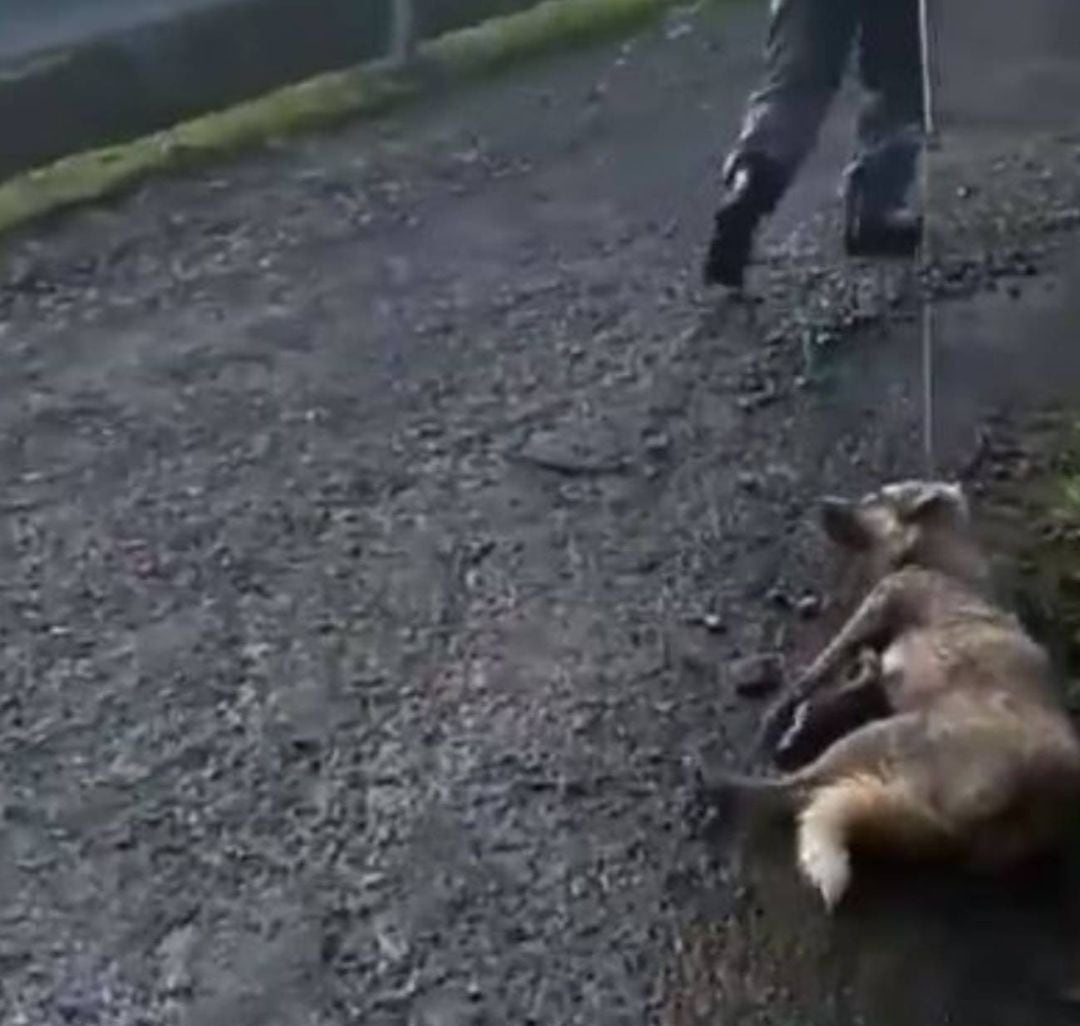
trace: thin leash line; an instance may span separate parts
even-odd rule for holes
[[[935,323],[932,299],[928,286],[932,259],[931,234],[929,225],[931,187],[930,152],[936,142],[935,91],[931,64],[932,54],[930,19],[930,0],[918,0],[923,119],[923,144],[920,163],[921,217],[921,233],[919,249],[919,277],[922,287],[922,308],[921,329],[923,444],[925,471],[928,479],[936,475],[934,402],[934,347]]]

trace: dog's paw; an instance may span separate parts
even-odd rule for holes
[[[804,697],[797,693],[789,693],[777,701],[765,715],[759,735],[759,752],[773,756],[785,738],[791,736],[793,731],[797,730],[800,711],[804,718],[806,714],[806,705]]]
[[[772,754],[774,764],[781,770],[790,771],[804,764],[809,754],[813,753],[816,739],[807,734],[807,723],[809,719],[809,702],[803,701],[796,706],[790,718],[788,726],[773,747]]]
[[[848,685],[868,684],[881,679],[882,673],[882,658],[880,653],[872,647],[864,646],[858,653],[848,671],[847,679]]]

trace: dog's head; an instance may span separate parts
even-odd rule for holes
[[[906,564],[939,565],[944,569],[962,549],[966,553],[970,545],[969,531],[971,520],[968,503],[960,485],[941,481],[908,480],[889,484],[856,500],[830,497],[821,500],[821,516],[824,529],[830,539],[848,553],[866,558],[873,576],[881,576]]]

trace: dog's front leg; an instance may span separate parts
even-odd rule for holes
[[[762,734],[763,744],[772,750],[786,732],[792,719],[800,705],[838,675],[844,664],[856,657],[862,649],[882,650],[905,625],[913,591],[919,584],[912,576],[901,572],[887,577],[877,584],[840,631],[804,672],[791,684],[765,719]]]
[[[894,712],[883,685],[880,656],[867,647],[861,651],[850,679],[837,688],[824,689],[816,695],[803,699],[794,710],[790,724],[774,746],[773,757],[774,764],[783,771],[791,771],[816,757],[837,740],[869,722],[889,715]]]

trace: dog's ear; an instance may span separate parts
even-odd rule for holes
[[[939,518],[963,523],[968,521],[970,513],[966,497],[961,486],[957,483],[936,483],[932,486],[928,486],[912,505],[908,520],[926,523]]]
[[[869,530],[857,506],[852,501],[830,496],[822,499],[820,503],[820,515],[822,526],[827,537],[837,545],[850,550],[863,550],[869,546],[871,539]]]

